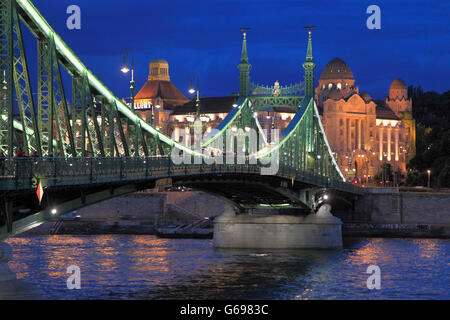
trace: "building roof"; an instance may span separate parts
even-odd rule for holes
[[[233,106],[237,101],[239,97],[236,94],[231,96],[219,97],[212,97],[200,98],[200,112],[203,114],[226,113],[229,113]],[[176,108],[171,115],[180,115],[191,114],[196,112],[196,100],[194,99],[187,103]]]
[[[177,89],[173,83],[169,81],[155,80],[149,80],[145,84],[137,94],[134,99],[151,99],[159,97],[165,100],[169,100],[169,105],[171,100],[181,100],[180,104],[189,100]]]
[[[365,91],[363,91],[360,95],[361,98],[367,103],[369,103],[372,99],[369,93]]]
[[[373,101],[377,104],[376,109],[376,117],[377,119],[396,120],[401,120],[392,110],[392,109],[387,106],[384,101],[380,100],[375,100],[377,101]]]
[[[166,60],[158,58],[159,59],[155,59],[150,62],[151,64],[154,63],[163,63],[168,64],[168,62]]]
[[[341,59],[336,57],[327,64],[322,72],[320,79],[320,80],[333,79],[350,79],[354,80],[354,77],[352,72],[348,65]]]
[[[407,89],[407,87],[404,81],[400,79],[395,79],[392,83],[390,87],[390,89]]]

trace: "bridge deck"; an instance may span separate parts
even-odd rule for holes
[[[0,164],[0,190],[7,191],[36,189],[36,183],[42,182],[45,187],[57,187],[92,184],[150,180],[174,177],[223,174],[232,173],[253,174],[260,175],[262,164],[244,164],[232,165],[226,164],[174,165],[169,157],[157,157],[135,158],[129,158],[71,158],[67,159],[37,158],[5,158]],[[275,175],[290,181],[296,181],[319,187],[328,188],[355,194],[363,194],[363,189],[357,186],[319,175],[280,164],[280,168]]]

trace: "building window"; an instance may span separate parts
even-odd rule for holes
[[[328,89],[332,89],[333,84],[331,83],[328,84]]]
[[[337,85],[337,89],[340,89],[338,90],[342,89],[342,87],[341,83],[338,83]]]

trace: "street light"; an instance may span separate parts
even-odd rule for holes
[[[129,72],[130,70],[127,66],[126,64],[126,60],[124,60],[124,64],[121,70],[121,72],[125,74]]]
[[[130,70],[127,65],[127,60],[128,56],[131,56],[131,62],[132,60],[131,68],[131,79],[130,83],[131,99],[131,109],[134,110],[134,99],[135,101],[134,94],[135,90],[134,71],[134,55],[127,50],[124,50],[122,54],[124,62],[122,67],[121,70],[122,73],[127,74],[130,72]]]
[[[430,187],[431,174],[431,170],[429,169],[427,170],[428,178],[428,182],[427,185],[429,189]]]
[[[189,90],[190,95],[191,94],[193,94],[197,91],[193,88],[192,82],[191,80],[191,86]]]
[[[189,92],[191,95],[195,93],[197,93],[196,106],[196,119],[200,119],[200,106],[199,89],[199,80],[197,76],[197,89],[194,89],[193,85],[193,81],[191,79],[191,85],[189,91]]]

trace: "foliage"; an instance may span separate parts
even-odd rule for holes
[[[405,181],[406,185],[427,185],[427,170],[431,170],[431,181],[433,186],[438,187],[450,187],[450,91],[440,94],[433,92],[428,92],[421,94],[421,90],[408,89],[413,93],[413,115],[417,122],[416,135],[416,156],[412,159],[408,165],[408,174]]]

